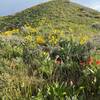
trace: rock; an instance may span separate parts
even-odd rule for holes
[[[100,23],[95,23],[90,26],[95,29],[100,30]]]

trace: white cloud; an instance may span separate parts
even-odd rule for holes
[[[100,11],[100,4],[95,4],[91,6],[92,8]]]

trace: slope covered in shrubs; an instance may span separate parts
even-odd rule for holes
[[[94,10],[80,6],[80,5],[73,3],[68,0],[52,0],[46,3],[42,4],[41,4],[25,10],[21,12],[11,16],[7,16],[3,18],[3,16],[0,20],[0,30],[4,31],[5,30],[11,30],[13,28],[19,28],[24,25],[28,23],[29,23],[34,27],[36,27],[41,26],[41,22],[44,30],[45,27],[47,23],[48,25],[48,23],[52,25],[56,28],[60,28],[68,31],[69,32],[70,32],[72,28],[74,34],[74,32],[77,33],[79,32],[84,33],[90,33],[95,31],[96,32],[100,31],[100,29],[96,30],[98,26],[99,25],[94,25],[97,26],[97,27],[91,28],[92,24],[100,23],[100,13]]]
[[[99,13],[95,11],[70,2],[66,0],[54,0],[47,3],[30,8],[24,11],[13,16],[9,16],[0,18],[0,31],[1,29],[0,38],[0,99],[5,100],[99,100],[100,96],[100,49],[99,38],[100,34],[97,22],[100,23]]]

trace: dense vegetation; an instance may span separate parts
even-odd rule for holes
[[[73,32],[78,33],[80,32],[87,33],[91,34],[90,33],[95,31],[95,28],[92,27],[92,25],[97,24],[99,24],[98,31],[100,31],[100,13],[94,10],[92,10],[88,8],[83,7],[77,4],[72,3],[67,0],[52,0],[54,1],[49,1],[49,4],[48,2],[43,4],[41,4],[25,10],[20,13],[18,13],[12,16],[8,16],[0,18],[0,30],[5,31],[3,30],[8,30],[13,28],[20,27],[28,23],[30,23],[33,27],[37,27],[41,26],[41,21],[43,24],[42,26],[46,26],[47,22],[48,23],[53,25],[53,27],[63,29],[67,31],[67,32],[72,31],[69,29],[73,29]]]
[[[99,100],[100,98],[100,40],[100,13],[94,10],[80,6],[67,0],[53,0],[48,2],[25,10],[15,15],[11,16],[0,17],[0,99],[3,100]]]

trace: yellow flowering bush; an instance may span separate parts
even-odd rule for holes
[[[12,33],[18,33],[19,31],[19,29],[14,29],[13,28]]]
[[[26,41],[31,42],[33,41],[31,40],[33,40],[31,35],[27,35],[25,38]]]
[[[49,43],[53,45],[53,44],[57,44],[58,40],[58,36],[55,34],[50,34],[49,37]]]
[[[36,39],[36,43],[39,44],[44,44],[45,42],[45,41],[43,36],[37,36]]]
[[[80,44],[82,45],[86,43],[89,39],[90,38],[86,35],[84,36],[80,39]]]
[[[63,31],[56,29],[55,28],[51,34],[50,32],[48,39],[49,37],[49,43],[53,45],[57,44],[60,39],[61,38],[65,37],[65,35]]]
[[[14,33],[18,33],[19,31],[19,29],[14,29],[12,30],[3,32],[2,35],[9,36],[13,35]]]
[[[7,31],[2,34],[6,36],[11,36],[12,35],[12,31]]]
[[[32,28],[30,25],[26,26],[28,25],[23,26],[26,27],[24,28],[30,32],[34,32],[33,33],[37,32],[37,29],[36,28]]]

